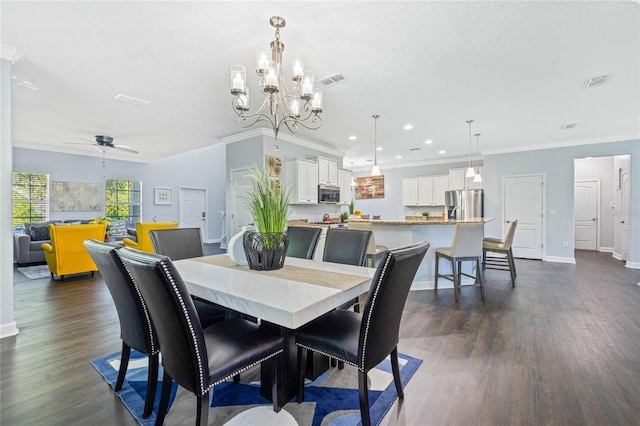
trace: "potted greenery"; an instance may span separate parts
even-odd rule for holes
[[[344,212],[340,214],[340,218],[342,223],[343,223],[349,218],[349,214],[345,212]]]
[[[249,267],[255,270],[275,270],[283,267],[288,245],[288,239],[285,231],[287,219],[289,202],[289,195],[287,191],[276,185],[277,181],[272,180],[266,173],[255,167],[250,174],[253,180],[251,187],[247,188],[246,199],[248,207],[253,217],[256,231],[246,231],[243,237],[243,245]]]
[[[421,213],[423,217],[424,220],[428,220],[428,218],[430,214],[430,212],[429,211],[425,211]]]

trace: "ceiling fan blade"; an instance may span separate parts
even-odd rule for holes
[[[113,145],[113,148],[128,152],[130,153],[137,154],[140,152],[138,151],[133,149],[128,146],[124,145]]]

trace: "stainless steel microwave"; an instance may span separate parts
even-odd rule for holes
[[[322,184],[318,186],[318,203],[340,203],[340,189],[338,186],[328,185],[322,185]]]

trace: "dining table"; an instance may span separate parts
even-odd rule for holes
[[[270,400],[273,380],[277,380],[278,396],[278,405],[282,407],[297,394],[297,352],[295,342],[295,330],[369,291],[376,269],[328,262],[287,257],[281,269],[267,271],[253,270],[245,265],[237,265],[226,253],[174,261],[175,266],[191,294],[199,298],[215,303],[231,310],[257,319],[262,326],[276,329],[284,339],[284,348],[281,367],[277,377],[273,377],[272,368],[261,367],[261,395]]]

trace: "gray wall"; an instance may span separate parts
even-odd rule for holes
[[[108,178],[117,179],[138,180],[142,182],[142,221],[151,221],[155,216],[158,221],[179,220],[179,191],[180,185],[208,189],[207,199],[209,216],[208,224],[208,235],[204,236],[206,240],[218,240],[221,236],[223,220],[217,212],[225,210],[225,190],[223,182],[225,174],[225,144],[217,144],[197,150],[179,154],[149,163],[139,163],[105,158],[105,167],[102,167],[102,158],[17,148],[13,148],[13,170],[19,172],[49,173],[51,181],[85,182],[102,183]],[[173,205],[154,205],[154,187],[168,187],[173,189]],[[67,219],[74,218],[87,219],[104,212],[50,212],[51,219]]]
[[[614,244],[614,218],[612,212],[611,204],[615,198],[615,193],[613,180],[614,172],[614,157],[600,157],[588,159],[576,159],[574,165],[574,175],[576,180],[600,180],[600,197],[599,201],[600,211],[599,217],[600,237],[600,242],[599,247],[606,250],[613,250]]]
[[[545,175],[546,183],[546,198],[545,202],[546,214],[546,255],[569,259],[574,259],[573,234],[573,202],[574,160],[578,158],[631,154],[631,220],[630,263],[640,267],[640,200],[638,196],[640,185],[640,140],[630,140],[617,142],[605,143],[492,155],[485,155],[484,160],[485,215],[498,219],[487,224],[486,231],[488,235],[502,235],[502,177],[507,176],[540,173]],[[562,240],[571,242],[568,248],[562,248]],[[557,210],[557,215],[552,216],[548,214],[549,210]]]

